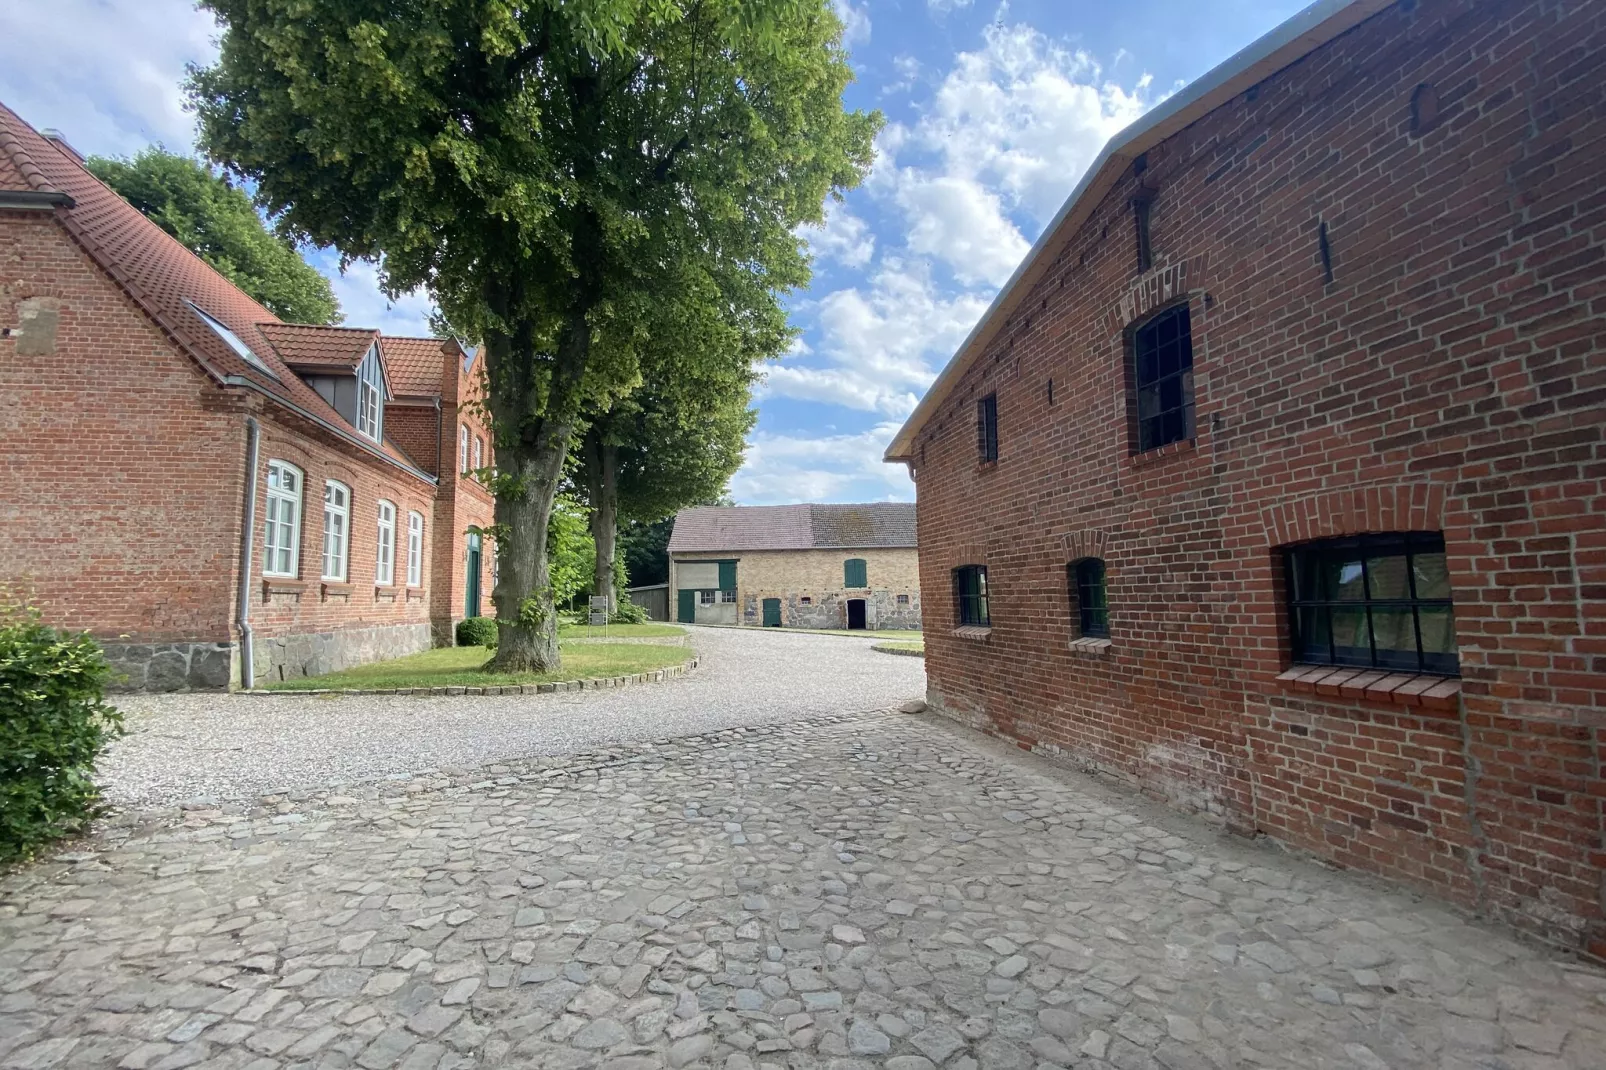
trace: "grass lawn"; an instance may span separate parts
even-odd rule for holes
[[[878,651],[895,654],[924,656],[924,642],[913,642],[899,641],[878,643],[872,648]]]
[[[373,663],[322,676],[271,683],[266,686],[275,690],[424,688],[442,686],[500,686],[628,675],[684,664],[692,655],[688,647],[666,645],[594,644],[568,642],[562,643],[562,669],[554,674],[493,674],[480,671],[493,652],[483,647],[461,647],[439,648],[400,658]]]
[[[663,638],[686,635],[685,629],[666,623],[649,622],[644,624],[615,624],[594,628],[583,625],[562,624],[559,633],[560,639],[612,638]]]

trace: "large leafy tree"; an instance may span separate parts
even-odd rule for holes
[[[392,293],[427,285],[450,321],[483,340],[499,471],[494,485],[501,574],[494,595],[501,634],[495,665],[504,670],[549,670],[560,663],[544,535],[574,433],[588,413],[603,412],[642,383],[640,357],[654,342],[649,324],[708,319],[707,301],[735,320],[774,315],[781,293],[807,283],[808,264],[794,228],[822,219],[824,197],[858,182],[870,164],[879,116],[845,111],[841,96],[852,76],[830,0],[440,0],[412,5],[365,0],[202,0],[224,24],[218,62],[190,77],[204,144],[216,159],[256,182],[259,200],[290,233],[337,247],[347,258],[383,258],[383,282]]]
[[[151,146],[129,159],[90,157],[86,164],[89,170],[146,216],[280,318],[290,322],[332,324],[341,322],[340,308],[327,279],[302,259],[294,243],[269,231],[246,193],[201,161]]]

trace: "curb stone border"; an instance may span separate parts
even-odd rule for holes
[[[429,697],[446,696],[478,697],[545,694],[610,689],[650,683],[659,683],[684,677],[699,666],[700,658],[694,656],[683,664],[636,674],[519,685],[474,686],[458,685],[412,688],[366,689],[336,688],[292,688],[272,689],[262,688],[242,689],[235,694],[254,696],[367,696],[384,695]]]
[[[898,656],[921,657],[925,656],[923,648],[919,650],[904,649],[883,644],[872,645],[872,650],[880,653]]]

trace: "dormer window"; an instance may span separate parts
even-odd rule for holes
[[[254,367],[277,381],[278,377],[242,339],[224,324],[201,309],[194,302],[186,300],[185,304],[237,355]]]
[[[371,347],[357,370],[355,426],[359,432],[378,442],[382,437],[384,382],[377,345]]]

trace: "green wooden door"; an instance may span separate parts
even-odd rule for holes
[[[469,533],[468,546],[466,580],[465,617],[477,617],[481,615],[481,536],[477,533]]]
[[[677,612],[677,620],[681,623],[694,623],[697,594],[696,590],[684,589],[678,591]]]
[[[777,598],[765,598],[762,604],[763,612],[762,623],[764,627],[781,627],[781,601]]]

